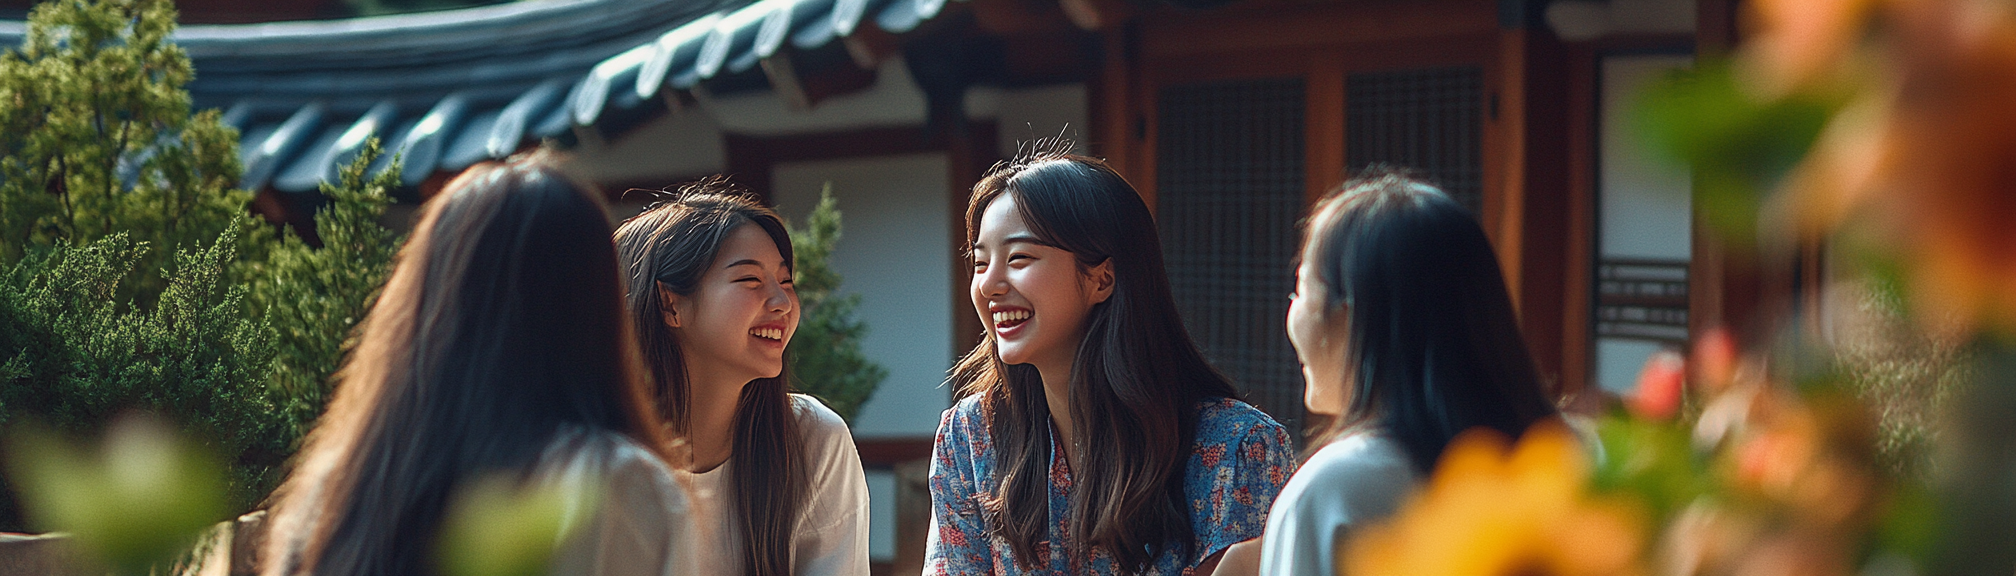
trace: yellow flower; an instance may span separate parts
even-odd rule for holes
[[[1585,493],[1589,465],[1581,444],[1562,424],[1549,422],[1534,426],[1514,449],[1500,433],[1481,429],[1463,433],[1449,446],[1428,485],[1389,522],[1364,528],[1346,546],[1338,562],[1339,573],[1360,576],[1436,574],[1441,576],[1624,575],[1639,573],[1638,560],[1644,539],[1643,518],[1629,503],[1592,497]]]

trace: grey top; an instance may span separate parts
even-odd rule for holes
[[[1399,508],[1419,480],[1400,444],[1377,431],[1345,436],[1318,450],[1291,477],[1270,510],[1262,544],[1259,573],[1264,576],[1306,575],[1327,576],[1335,573],[1336,548],[1346,534],[1357,525],[1387,518]]]

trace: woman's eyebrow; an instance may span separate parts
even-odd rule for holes
[[[743,259],[727,264],[722,269],[726,269],[745,265],[762,267],[760,263],[753,259]]]

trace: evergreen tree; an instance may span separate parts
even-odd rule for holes
[[[398,165],[367,178],[367,168],[380,155],[375,141],[343,172],[342,180],[321,190],[331,200],[315,217],[321,248],[253,218],[246,207],[253,193],[235,188],[241,174],[236,134],[213,109],[192,114],[186,86],[193,72],[186,54],[168,40],[176,17],[168,0],[53,0],[33,9],[23,47],[0,56],[0,177],[0,295],[0,425],[31,418],[73,433],[97,430],[116,411],[134,407],[159,413],[183,426],[232,462],[232,497],[242,509],[264,496],[328,397],[328,378],[340,361],[346,340],[372,302],[399,240],[376,222],[397,179]],[[0,501],[0,530],[21,528],[11,501]]]
[[[841,215],[829,185],[822,192],[821,200],[807,218],[807,228],[791,230],[794,258],[795,286],[801,301],[800,325],[789,345],[790,368],[799,390],[819,398],[850,423],[867,399],[887,376],[887,370],[867,359],[859,347],[868,327],[853,316],[861,298],[859,294],[844,294],[839,291],[842,278],[827,264],[841,236]]]

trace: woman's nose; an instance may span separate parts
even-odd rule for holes
[[[990,266],[986,271],[976,275],[974,280],[978,293],[983,296],[991,297],[1004,295],[1008,287],[1004,273],[1000,271],[1002,267],[996,266]]]
[[[780,284],[772,284],[772,288],[768,297],[765,303],[770,311],[785,312],[790,310],[794,302],[790,291]]]

